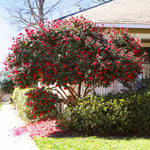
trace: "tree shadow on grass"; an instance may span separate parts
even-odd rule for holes
[[[75,137],[87,137],[87,136],[77,132],[72,132],[65,130],[61,130],[63,131],[59,131],[54,133],[49,136],[49,137],[58,138],[62,138]]]
[[[59,131],[54,133],[49,136],[51,138],[71,138],[80,137],[78,138],[82,137],[80,138],[92,137],[99,138],[103,138],[111,140],[127,140],[127,141],[139,139],[149,139],[150,141],[150,134],[146,134],[142,136],[139,136],[135,134],[136,135],[128,135],[124,136],[116,135],[115,136],[111,135],[87,135],[89,136],[76,132],[72,132],[65,130],[61,130],[63,131]]]

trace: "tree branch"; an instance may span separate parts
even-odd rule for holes
[[[22,14],[18,11],[15,12],[20,16],[17,16],[11,15],[17,19],[19,19],[17,20],[25,24],[29,24],[32,23],[27,20],[23,18]]]
[[[38,4],[37,0],[35,0],[36,5],[37,9],[40,9]]]
[[[94,90],[96,87],[100,86],[100,84],[95,84],[97,85],[93,86],[93,88],[88,90],[85,95],[86,96],[89,92]]]
[[[81,10],[86,9],[84,7],[80,5],[80,2],[83,0],[80,0],[75,4],[74,5],[80,8],[78,9]]]
[[[62,92],[63,92],[66,97],[67,99],[68,97],[64,90],[60,87],[59,87]]]
[[[60,0],[58,0],[53,6],[44,13],[44,15],[46,15],[57,5],[62,1]]]
[[[86,94],[89,87],[88,85],[87,85],[84,91],[83,97],[84,97],[88,94]]]
[[[79,83],[78,88],[78,99],[81,95],[81,87],[82,83]]]
[[[76,98],[77,94],[71,87],[67,86],[67,88],[69,91],[73,99],[72,98],[73,102]]]
[[[69,86],[66,87],[70,90],[71,90],[74,95],[78,95],[77,94],[74,89],[75,88],[72,88]]]
[[[37,16],[35,17],[40,18],[40,16],[35,13],[32,7],[30,0],[26,0],[28,1],[28,5],[31,13],[31,17],[32,15],[35,20],[36,21],[38,20],[34,17]]]
[[[57,93],[59,93],[65,102],[65,98],[66,99],[58,89],[54,89],[49,87],[50,88],[46,88],[48,89],[57,91]]]

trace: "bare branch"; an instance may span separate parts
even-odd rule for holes
[[[80,0],[74,5],[80,8],[78,9],[81,10],[86,9],[84,7],[80,5],[80,2],[83,0]]]
[[[64,99],[66,99],[63,95],[58,89],[54,89],[49,87],[49,88],[46,89],[54,90],[58,93],[60,94],[64,101],[66,100]]]
[[[78,95],[77,94],[74,88],[73,88],[69,86],[66,87],[70,90],[71,90],[71,91],[74,95]]]
[[[87,85],[83,93],[83,97],[85,97],[87,95],[87,91],[89,87],[88,85]]]
[[[101,3],[104,2],[105,4],[105,0],[96,0],[96,2],[94,0],[90,0],[94,3]]]
[[[31,5],[31,4],[30,0],[26,0],[28,1],[28,5],[30,9],[31,15],[31,17],[32,15],[35,20],[36,21],[38,20],[34,17],[37,16],[35,17],[40,18],[40,16],[35,13]]]
[[[98,3],[93,0],[90,0],[94,3]],[[99,2],[101,1],[99,0],[98,0]]]
[[[81,87],[82,83],[83,82],[79,83],[78,88],[78,99],[81,95]]]
[[[37,0],[35,0],[37,9],[40,9],[38,4]]]
[[[12,14],[12,13],[8,8],[8,10],[12,17],[13,17],[20,22],[22,22],[24,24],[30,24],[30,22],[22,17],[22,15],[20,11],[16,11],[16,12],[18,16]]]
[[[69,91],[74,101],[76,99],[76,95],[78,95],[73,93],[76,93],[71,87],[67,86],[67,88]]]
[[[60,89],[66,97],[67,99],[68,97],[64,90],[60,87],[59,86]]]
[[[53,8],[61,2],[61,0],[58,0],[53,6],[44,13],[44,15],[46,15],[51,11],[52,11]]]

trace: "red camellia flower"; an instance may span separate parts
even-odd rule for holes
[[[100,80],[101,82],[104,78],[105,77],[101,76]]]
[[[64,68],[67,68],[67,65],[64,65]]]
[[[75,36],[74,38],[75,40],[79,40],[79,37]]]
[[[97,53],[100,53],[100,48],[98,48],[97,51]]]
[[[92,77],[90,75],[89,80],[92,80]]]
[[[44,115],[43,114],[42,110],[40,113],[40,116]]]
[[[93,61],[93,65],[96,65],[98,63],[94,62]]]
[[[46,65],[50,65],[49,61],[48,63],[47,61]]]

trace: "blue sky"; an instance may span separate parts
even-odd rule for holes
[[[8,47],[10,47],[12,43],[12,40],[11,40],[14,35],[15,35],[16,31],[15,27],[8,23],[7,18],[8,15],[7,12],[3,6],[0,6],[0,71],[3,67],[4,69],[4,65],[1,63],[4,62],[5,57],[7,56],[9,51],[8,52]]]

